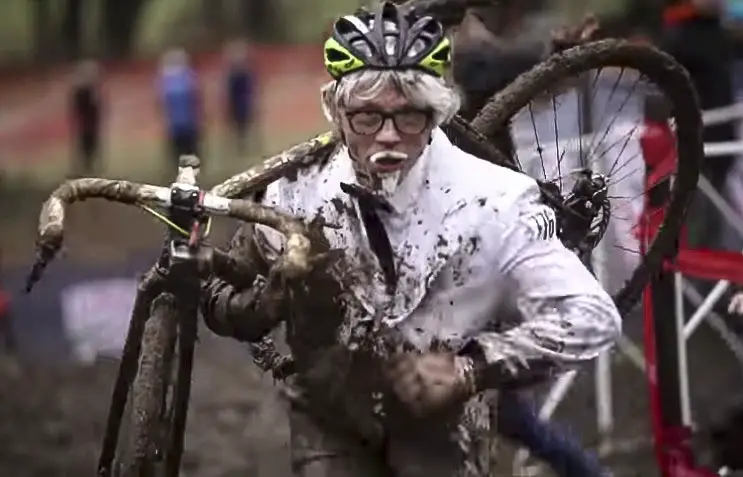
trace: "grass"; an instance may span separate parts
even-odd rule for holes
[[[190,40],[197,41],[204,32],[202,9],[203,0],[149,0],[140,17],[134,42],[136,51],[141,54],[151,54],[171,45]],[[274,41],[292,43],[319,43],[333,18],[351,12],[360,5],[370,3],[363,0],[271,0],[280,4],[286,26]],[[24,61],[32,57],[33,47],[32,10],[33,2],[29,0],[1,0],[0,5],[0,61]],[[559,0],[553,7],[569,17],[578,17],[589,11],[600,13],[616,12],[627,7],[628,0]],[[101,0],[84,0],[86,15],[84,31],[84,41],[88,54],[95,53],[98,33],[97,22],[100,11]],[[230,31],[240,30],[235,24],[240,0],[221,0],[225,7],[225,22]],[[63,1],[52,1],[54,11],[52,16],[58,27],[62,20]]]
[[[188,45],[199,39],[205,31],[201,12],[203,0],[149,0],[140,17],[134,42],[135,50],[140,54],[150,54],[161,51],[168,46],[181,43]],[[272,0],[280,3],[286,25],[281,34],[283,38],[274,38],[275,42],[300,43],[318,43],[332,19],[346,12],[350,12],[360,4],[359,0]],[[1,0],[0,5],[0,63],[26,61],[32,57],[34,46],[33,17],[33,2],[29,0]],[[84,48],[87,54],[95,54],[98,42],[97,38],[98,32],[97,24],[102,0],[84,0],[86,15],[84,26]],[[242,0],[223,0],[225,7],[225,21],[231,31],[236,30],[237,6]],[[52,17],[56,31],[61,23],[63,2],[51,0],[53,9]]]
[[[30,6],[32,2],[25,0],[3,0],[0,4],[0,60],[15,60],[27,57],[31,51],[33,39],[31,25],[32,20]]]

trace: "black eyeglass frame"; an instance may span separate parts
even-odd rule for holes
[[[391,120],[396,130],[400,133],[410,135],[420,134],[426,130],[431,124],[434,114],[433,110],[410,107],[406,107],[391,111],[385,111],[377,109],[366,108],[362,108],[354,110],[346,111],[345,114],[351,129],[355,133],[360,135],[369,136],[376,134],[384,127],[388,120]],[[410,129],[401,128],[402,121],[402,117],[409,114],[420,114],[422,119],[420,128]],[[368,129],[359,128],[358,123],[354,120],[363,114],[372,115],[377,115],[378,119],[375,126]]]

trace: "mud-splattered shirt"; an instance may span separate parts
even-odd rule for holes
[[[607,293],[572,252],[564,248],[557,236],[554,212],[541,202],[537,183],[527,176],[483,161],[453,146],[443,132],[435,130],[431,144],[389,200],[393,211],[380,214],[394,251],[398,281],[396,294],[388,295],[381,268],[370,249],[356,201],[340,190],[340,183],[357,183],[346,149],[341,149],[323,167],[310,167],[293,180],[284,179],[271,185],[262,202],[310,219],[319,214],[339,227],[325,231],[331,247],[345,250],[347,262],[339,279],[349,283],[351,298],[340,341],[349,341],[354,324],[381,314],[385,323],[396,329],[415,346],[423,351],[436,341],[456,350],[475,346],[491,364],[501,364],[497,379],[504,384],[529,381],[593,358],[613,344],[621,329],[619,313]],[[282,237],[270,229],[257,227],[256,238],[263,255],[270,260],[282,248]],[[502,332],[500,323],[516,320],[517,324]]]
[[[296,375],[291,399],[295,406],[304,407],[319,420],[339,425],[366,441],[379,444],[422,423],[405,420],[386,399],[381,358],[356,347],[358,332],[376,317],[420,351],[442,343],[454,351],[479,354],[487,364],[483,388],[525,385],[593,357],[611,345],[620,332],[620,316],[610,298],[574,254],[563,247],[556,234],[554,213],[540,202],[537,184],[527,176],[488,163],[466,153],[451,144],[442,131],[436,130],[428,148],[390,199],[391,211],[379,213],[393,250],[397,283],[395,293],[389,294],[382,268],[370,247],[357,201],[341,190],[341,183],[357,183],[351,162],[343,148],[321,164],[310,165],[296,176],[274,182],[260,201],[310,220],[319,214],[337,227],[323,231],[331,247],[343,251],[343,260],[332,269],[334,277],[324,273],[292,288],[279,310],[266,311],[262,297],[270,263],[282,249],[284,237],[265,227],[244,226],[232,240],[230,256],[257,273],[236,286],[214,278],[206,284],[204,316],[213,332],[255,342],[283,319],[287,324],[286,337],[294,359]],[[464,452],[463,469],[452,476],[486,476],[492,436],[487,404],[480,395],[466,403],[462,412],[443,419],[437,416],[435,426]],[[263,364],[273,367],[274,356]]]

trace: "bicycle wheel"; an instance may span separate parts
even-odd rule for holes
[[[604,179],[607,203],[597,218],[604,230],[593,245],[599,244],[605,256],[600,258],[594,250],[594,262],[611,268],[613,276],[622,275],[616,282],[606,284],[622,314],[628,313],[640,299],[645,286],[662,265],[664,259],[675,252],[685,216],[696,187],[703,150],[701,114],[695,92],[686,71],[668,55],[654,48],[619,40],[606,40],[578,46],[555,55],[519,77],[490,101],[472,122],[472,127],[488,138],[504,128],[512,128],[517,152],[510,165],[541,181],[543,191],[559,191],[562,198],[570,198],[583,170]],[[656,233],[649,237],[643,255],[636,234],[645,196],[645,167],[640,140],[647,132],[647,117],[643,97],[648,94],[661,95],[669,107],[670,124],[675,124],[675,136],[669,128],[670,141],[676,152],[676,163],[665,177],[662,184],[670,184],[667,200],[654,213],[661,223]]]
[[[153,302],[151,315],[145,326],[138,371],[131,388],[131,403],[129,407],[128,420],[125,430],[126,435],[123,449],[117,460],[118,475],[122,477],[139,477],[155,475],[156,466],[164,460],[165,447],[170,439],[171,426],[168,405],[173,372],[172,368],[175,345],[177,338],[177,311],[174,297],[169,294],[162,294]]]

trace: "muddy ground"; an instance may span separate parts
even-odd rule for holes
[[[3,391],[0,397],[0,475],[17,477],[94,476],[111,388],[117,367],[115,362],[102,360],[90,367],[24,367],[6,356],[0,362],[0,381]],[[191,477],[274,476],[288,475],[286,439],[288,431],[280,403],[269,381],[262,378],[251,365],[245,349],[203,334],[196,356],[192,405],[182,475]]]
[[[3,353],[0,357],[0,476],[25,477],[82,477],[94,475],[113,381],[118,368],[118,362],[104,358],[89,366],[76,366],[70,363],[52,363],[27,357],[21,360]],[[182,475],[191,477],[270,476],[288,475],[286,439],[288,431],[281,405],[270,379],[262,377],[253,366],[247,350],[236,342],[218,338],[203,328],[196,353],[192,404]],[[106,204],[86,203],[72,210],[66,238],[67,246],[61,260],[81,263],[122,261],[130,254],[152,247],[158,243],[162,229],[148,217],[140,212]],[[13,234],[3,234],[2,245],[7,266],[27,262],[31,252],[30,242],[36,213],[8,210],[5,200],[3,230],[13,229]],[[40,194],[26,195],[28,209],[36,208],[42,199]],[[216,240],[227,237],[226,226],[216,230]]]
[[[25,361],[4,355],[0,359],[0,476],[19,477],[93,477],[107,407],[117,363],[105,359],[87,367]],[[190,477],[276,477],[289,475],[287,445],[288,429],[281,402],[270,379],[261,376],[253,366],[245,349],[237,344],[202,331],[196,354],[193,397],[186,441],[183,475]],[[128,252],[157,244],[162,230],[144,215],[120,207],[106,208],[85,204],[72,215],[65,261],[126,260]],[[637,444],[635,449],[608,459],[619,475],[645,477],[656,475],[648,447],[649,423],[647,408],[647,390],[643,375],[618,355],[614,378],[614,403],[617,415],[616,433],[620,444]],[[708,329],[692,340],[691,367],[694,408],[702,425],[720,408],[723,398],[741,387],[741,376],[730,354]],[[589,445],[597,444],[592,376],[590,369],[585,372],[559,412],[560,419]],[[2,235],[2,245],[11,261],[28,261],[36,212],[13,210],[0,206],[4,214],[3,229],[14,231]],[[639,317],[631,317],[625,326],[630,335],[639,338]],[[26,202],[35,208],[40,202],[40,197]],[[220,229],[222,238],[227,236],[226,229]]]

